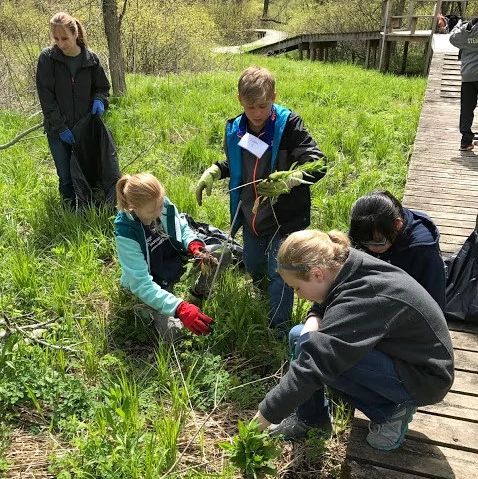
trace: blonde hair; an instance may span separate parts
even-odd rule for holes
[[[117,206],[118,210],[124,210],[138,208],[156,199],[162,199],[165,195],[165,189],[155,176],[149,173],[138,173],[133,175],[125,174],[116,182],[116,192]]]
[[[336,230],[331,231],[327,233],[317,230],[304,230],[293,233],[285,239],[279,249],[277,258],[278,264],[278,271],[283,270],[292,272],[299,278],[305,280],[309,279],[309,270],[315,266],[323,267],[330,270],[339,270],[346,260],[349,254],[350,242],[346,234]]]
[[[244,71],[241,75],[238,82],[238,93],[240,98],[248,102],[253,103],[272,100],[275,92],[275,80],[271,73],[267,69],[255,66],[251,66]]]
[[[76,41],[78,45],[87,48],[86,33],[85,29],[83,26],[76,18],[64,12],[57,12],[50,20],[50,27],[52,31],[54,27],[62,27],[70,31],[74,35],[78,34]]]

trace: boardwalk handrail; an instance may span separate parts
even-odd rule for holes
[[[286,51],[297,48],[301,43],[322,42],[357,41],[372,40],[380,40],[380,31],[363,31],[361,32],[333,32],[323,33],[303,34],[288,38],[269,45],[259,47],[249,50],[249,53],[259,54],[266,53],[270,53],[282,51]]]

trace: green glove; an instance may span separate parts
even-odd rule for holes
[[[196,196],[197,202],[201,207],[202,203],[202,193],[205,188],[207,196],[211,196],[210,195],[212,191],[213,182],[221,178],[221,171],[217,165],[213,165],[205,170],[196,186]]]
[[[257,191],[260,196],[271,197],[276,197],[280,195],[289,193],[292,188],[302,184],[312,184],[309,182],[303,180],[303,171],[294,171],[293,173],[286,176],[284,171],[278,171],[269,175],[269,177],[264,181],[259,183],[257,187]]]

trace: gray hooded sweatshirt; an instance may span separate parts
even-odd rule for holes
[[[478,23],[472,26],[468,32],[468,28],[472,25],[468,23],[463,24],[458,24],[452,31],[450,38],[450,43],[461,50],[461,64],[462,82],[473,82],[478,81]]]
[[[314,392],[325,384],[331,384],[344,372],[350,369],[368,353],[375,349],[392,357],[396,370],[406,389],[419,406],[439,402],[446,394],[452,385],[454,377],[454,363],[451,339],[443,313],[438,305],[420,284],[401,269],[360,251],[351,249],[348,257],[323,303],[312,308],[321,318],[319,331],[307,333],[298,358],[292,362],[288,371],[273,390],[269,392],[259,406],[259,410],[269,422],[278,423],[292,412],[296,407],[310,398]]]

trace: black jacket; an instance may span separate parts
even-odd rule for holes
[[[382,254],[371,254],[404,270],[422,285],[437,302],[443,311],[445,305],[445,290],[446,280],[444,263],[440,252],[439,241],[439,232],[432,220],[423,212],[404,208],[404,214],[405,228],[387,251]]]
[[[110,84],[96,54],[82,46],[81,50],[82,60],[81,65],[74,78],[72,78],[63,53],[54,45],[43,50],[39,57],[36,75],[36,83],[39,98],[44,117],[45,132],[55,135],[68,128],[72,128],[77,122],[91,111],[93,99],[99,98],[107,108],[108,100]]]
[[[454,364],[452,343],[443,313],[437,304],[423,288],[410,276],[402,270],[363,252],[350,248],[349,255],[322,305],[314,304],[312,311],[321,317],[319,331],[304,334],[300,353],[280,382],[266,397],[259,408],[264,417],[272,423],[277,423],[290,414],[297,406],[306,401],[324,384],[332,384],[345,371],[349,370],[368,353],[375,349],[388,355],[393,360],[396,371],[406,389],[415,400],[418,406],[437,403],[443,398],[452,385],[454,376]]]
[[[278,229],[277,221],[280,225],[279,232],[283,235],[306,228],[310,223],[311,197],[309,185],[300,185],[294,188],[287,194],[280,195],[273,206],[274,214],[269,201],[263,202],[258,208],[256,228],[250,228],[253,220],[251,212],[255,194],[255,185],[250,185],[241,189],[242,209],[248,208],[244,215],[244,223],[249,224],[249,228],[260,236],[273,233]],[[322,159],[326,165],[325,156],[320,150],[304,124],[303,120],[296,113],[291,112],[287,120],[281,140],[277,157],[277,171],[289,170],[294,163],[302,164]],[[246,150],[242,150],[242,184],[261,178],[267,178],[270,172],[270,164],[271,154],[270,149],[262,157],[257,170],[251,168],[255,161],[255,156]],[[315,183],[326,174],[326,166],[321,169],[313,172],[305,180]],[[229,161],[227,160],[215,163],[221,169],[221,178],[230,177]],[[228,121],[228,125],[235,121],[237,117]],[[227,145],[225,149],[227,155]]]

